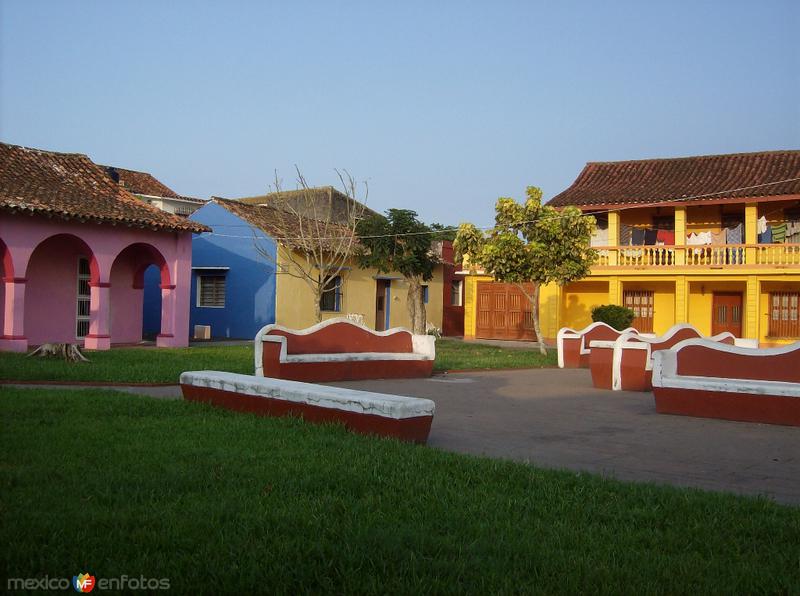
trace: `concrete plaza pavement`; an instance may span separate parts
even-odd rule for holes
[[[437,407],[428,446],[453,451],[516,460],[544,467],[593,472],[623,480],[642,481],[753,495],[764,495],[783,503],[800,504],[800,428],[656,414],[652,393],[618,392],[593,389],[588,369],[543,369],[527,370],[458,373],[423,379],[364,381],[333,383],[344,387],[434,399]]]
[[[664,415],[656,414],[652,393],[618,392],[593,389],[588,369],[547,369],[457,373],[422,379],[380,380],[330,383],[336,386],[434,399],[437,407],[428,446],[457,452],[511,459],[544,467],[593,472],[623,480],[642,481],[770,497],[779,502],[800,505],[800,428]],[[103,388],[166,399],[180,399],[180,387],[115,386]],[[81,389],[87,386],[51,385],[53,389]]]

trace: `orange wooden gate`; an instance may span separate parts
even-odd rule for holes
[[[493,282],[478,282],[477,294],[476,338],[490,339],[534,340],[535,336],[530,301],[516,285]],[[525,284],[526,291],[532,295],[534,288],[533,284]]]

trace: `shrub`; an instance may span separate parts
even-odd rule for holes
[[[614,305],[600,305],[592,309],[591,314],[593,322],[603,322],[615,329],[621,331],[630,326],[634,318],[634,314],[633,310],[622,306]]]
[[[428,322],[426,325],[426,331],[427,335],[431,335],[438,339],[442,337],[442,330],[434,325]]]

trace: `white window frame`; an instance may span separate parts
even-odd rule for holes
[[[343,312],[343,288],[344,280],[342,275],[338,275],[333,278],[340,281],[330,290],[324,291],[323,295],[328,292],[334,291],[334,310],[327,310],[322,308],[322,296],[320,296],[320,312]]]
[[[463,285],[464,281],[460,279],[451,279],[450,296],[450,306],[457,307],[463,306]],[[453,294],[453,283],[458,284],[458,298],[457,303],[454,304],[452,300]]]
[[[227,304],[227,276],[223,273],[204,273],[206,274],[197,273],[196,290],[196,307],[202,308],[225,309]],[[222,277],[224,286],[223,291],[223,306],[207,305],[201,304],[202,288],[202,277]]]
[[[76,305],[75,336],[76,340],[81,340],[90,334],[91,308],[91,287],[88,294],[80,294],[81,281],[87,281],[87,287],[91,279],[91,264],[89,258],[84,256],[79,256],[77,260],[76,283]],[[87,301],[89,306],[88,310],[90,314],[82,315],[80,308],[82,301]],[[86,322],[86,335],[79,335],[79,327],[81,322]],[[86,261],[89,273],[81,273],[81,261]]]

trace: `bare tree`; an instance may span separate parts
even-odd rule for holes
[[[275,255],[257,239],[256,248],[261,255],[275,265],[276,273],[288,275],[304,281],[309,287],[314,297],[315,318],[317,322],[321,321],[321,302],[325,291],[336,291],[336,278],[341,276],[353,256],[358,243],[356,228],[366,210],[365,202],[368,194],[368,188],[365,182],[363,202],[357,199],[359,186],[349,172],[336,170],[342,189],[342,193],[331,187],[311,187],[297,167],[297,190],[283,191],[280,179],[275,175],[275,191],[265,196],[262,207],[270,210],[268,214],[269,224],[266,230],[276,242]]]

